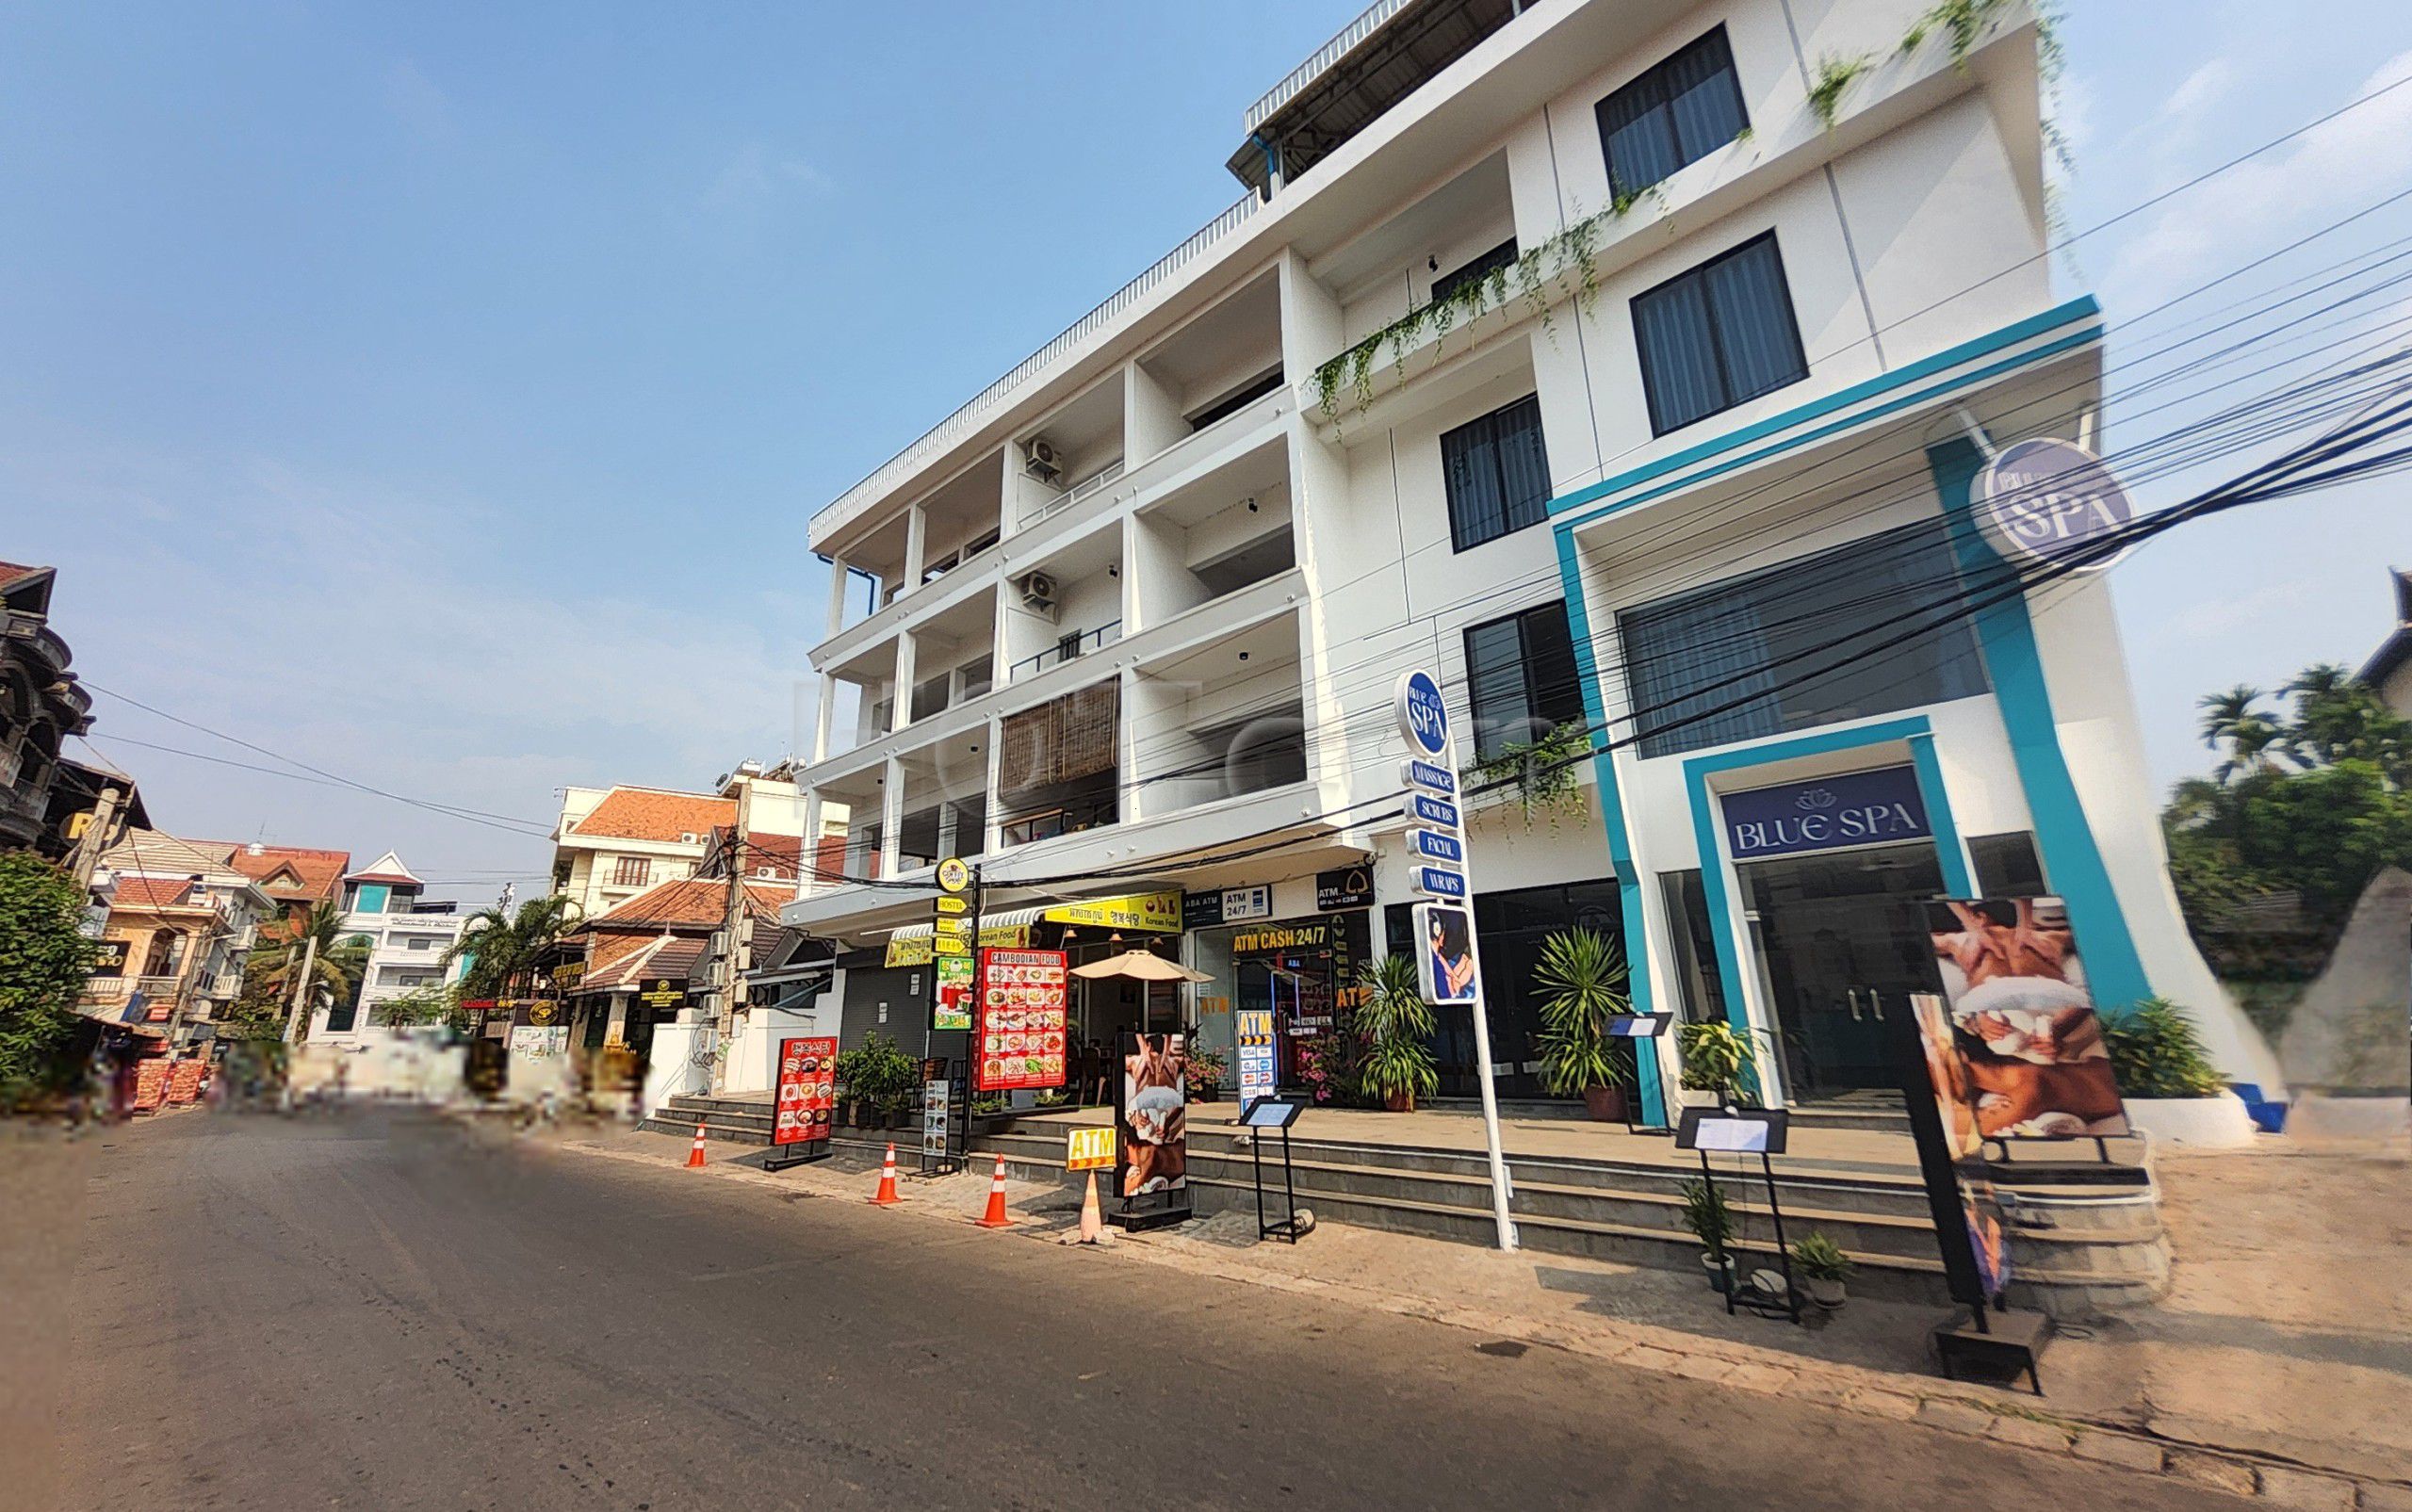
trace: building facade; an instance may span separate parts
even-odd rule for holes
[[[425,886],[391,850],[365,867],[340,874],[341,933],[337,938],[362,951],[361,983],[349,1000],[323,1007],[314,1016],[310,1038],[340,1041],[384,1022],[381,1010],[386,1003],[425,988],[447,986],[461,980],[470,964],[465,956],[447,962],[445,956],[458,941],[466,920],[452,901],[430,901],[423,897]]]
[[[61,777],[61,741],[90,726],[90,698],[71,671],[72,650],[47,622],[56,569],[0,561],[0,849],[36,849],[55,859],[64,854],[72,838],[50,827],[55,787]]]
[[[2395,611],[2395,627],[2356,675],[2358,680],[2370,687],[2391,711],[2400,717],[2412,718],[2412,572],[2392,568],[2389,575]]]
[[[90,1015],[160,1028],[179,1046],[202,1035],[240,996],[244,960],[273,911],[272,902],[252,880],[226,865],[221,849],[208,842],[192,842],[151,829],[138,828],[102,856],[95,890],[108,902],[101,960],[85,986],[81,1007]]]
[[[585,918],[596,918],[661,884],[695,876],[716,832],[732,829],[768,844],[781,843],[791,860],[804,829],[802,799],[786,768],[769,770],[748,761],[724,778],[717,792],[693,792],[626,785],[564,789],[562,810],[555,831],[554,891],[574,901]]]
[[[1235,1007],[1277,1013],[1285,1079],[1304,1075],[1368,956],[1412,947],[1393,688],[1412,667],[1438,675],[1461,736],[1477,915],[1502,1090],[1539,1091],[1533,961],[1552,931],[1589,926],[1623,942],[1638,1007],[1733,1023],[1755,1040],[1769,1098],[1803,1102],[1893,1084],[1875,1024],[1933,965],[1904,951],[1903,900],[1980,893],[2056,897],[2103,1003],[2163,995],[2192,1008],[2229,1074],[2275,1085],[2275,1065],[2193,951],[2172,894],[2106,582],[2093,574],[2030,592],[1981,520],[1980,475],[2017,443],[2094,434],[2104,324],[2092,301],[2054,291],[2046,245],[2037,20],[2015,0],[1985,8],[1964,53],[1941,33],[1904,44],[1925,6],[1912,1],[1384,1],[1250,108],[1231,168],[1250,191],[1214,222],[813,517],[808,540],[833,572],[805,828],[845,806],[844,877],[806,876],[785,920],[844,945],[845,993],[927,1023],[909,933],[927,926],[929,868],[947,854],[979,860],[986,906],[1023,940],[1089,951],[1148,938],[1211,976],[1195,996],[1200,1036],[1227,1047]],[[1076,1012],[1075,1040],[1164,1020],[1121,987]],[[1444,1091],[1472,1087],[1471,1023],[1442,1014]],[[1680,1070],[1669,1041],[1638,1065],[1644,1106],[1663,1114]],[[1866,810],[1855,827],[1772,823],[1785,806]],[[1873,59],[1840,93],[1817,88],[1830,57]]]

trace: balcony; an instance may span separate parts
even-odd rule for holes
[[[1131,685],[1132,719],[1143,735],[1133,744],[1133,801],[1139,815],[1151,820],[1236,797],[1305,783],[1309,771],[1298,625],[1296,612],[1286,612],[1137,667]]]
[[[1119,640],[1124,619],[1124,572],[1120,531],[1108,523],[1018,569],[1002,589],[1000,649],[1009,687]]]
[[[1109,678],[1006,717],[1001,726],[996,791],[1001,847],[1025,845],[1117,822],[1120,817],[1120,680]]]
[[[1133,608],[1142,626],[1152,626],[1293,570],[1296,563],[1286,437],[1277,431],[1244,451],[1176,484],[1143,505],[1132,519],[1131,548],[1134,573]]]

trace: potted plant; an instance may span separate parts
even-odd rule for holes
[[[1810,1300],[1828,1310],[1842,1307],[1847,1295],[1846,1281],[1855,1266],[1833,1240],[1821,1231],[1813,1231],[1791,1246],[1792,1266],[1803,1276]]]
[[[1731,1211],[1715,1182],[1703,1177],[1685,1180],[1680,1186],[1685,1224],[1703,1244],[1702,1261],[1713,1290],[1722,1293],[1730,1292],[1736,1282],[1736,1263],[1729,1249],[1734,1227]]]
[[[1629,972],[1618,944],[1593,930],[1580,928],[1553,934],[1545,939],[1534,977],[1546,993],[1539,1004],[1543,1029],[1540,1041],[1541,1084],[1554,1095],[1579,1091],[1593,1120],[1621,1121],[1628,1116],[1625,1088],[1635,1075],[1629,1064],[1631,1041],[1613,1036],[1608,1026],[1611,1018],[1630,1013]]]
[[[1357,1076],[1366,1095],[1379,1097],[1390,1112],[1412,1112],[1417,1095],[1431,1096],[1438,1088],[1437,1065],[1428,1044],[1435,1028],[1431,1010],[1423,999],[1414,960],[1402,952],[1364,964],[1359,975],[1365,995],[1356,1013],[1356,1028],[1363,1042],[1363,1054]]]
[[[2256,1129],[2244,1103],[2227,1087],[2201,1042],[2189,1013],[2172,1001],[2157,997],[2140,1000],[2122,1012],[2101,1018],[2103,1038],[2130,1126],[2158,1140],[2201,1147],[2237,1147],[2252,1144]]]
[[[1212,1101],[1217,1100],[1228,1064],[1222,1051],[1198,1045],[1193,1034],[1187,1055],[1186,1096],[1190,1100]]]
[[[1719,1107],[1728,1104],[1745,1105],[1755,1101],[1756,1070],[1754,1051],[1750,1035],[1721,1019],[1683,1025],[1677,1032],[1684,1084],[1688,1094],[1709,1096]]]

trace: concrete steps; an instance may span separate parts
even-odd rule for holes
[[[2149,1299],[2166,1287],[2168,1260],[2153,1191],[2139,1172],[2127,1185],[2042,1186],[2004,1195],[2022,1300],[2070,1317]],[[1632,1162],[1510,1159],[1511,1210],[1525,1248],[1682,1271],[1698,1266],[1699,1243],[1682,1227],[1680,1183],[1697,1172]],[[1489,1245],[1495,1240],[1486,1162],[1468,1152],[1298,1141],[1292,1147],[1298,1201],[1327,1220]],[[1859,1266],[1852,1284],[1866,1294],[1933,1303],[1948,1301],[1923,1189],[1915,1179],[1836,1177],[1779,1170],[1777,1187],[1788,1241],[1818,1229],[1833,1240]],[[1201,1122],[1191,1129],[1190,1172],[1199,1210],[1251,1209],[1254,1202],[1251,1161],[1235,1130]],[[1062,1127],[1025,1124],[974,1135],[975,1152],[1005,1155],[1014,1175],[1032,1180],[1064,1180]],[[1774,1260],[1773,1220],[1757,1173],[1745,1179],[1720,1167],[1716,1174],[1738,1220],[1737,1252],[1763,1264]]]

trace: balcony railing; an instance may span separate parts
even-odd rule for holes
[[[1103,469],[1024,513],[1019,522],[1022,527],[1028,528],[1078,502],[1094,495],[1122,478],[1126,471],[1125,462],[1118,460]]]
[[[1263,203],[1251,191],[1030,356],[840,496],[813,518],[811,533],[817,538],[853,519],[924,463],[972,431],[983,418],[1017,391],[1108,326],[1116,318],[1252,217]]]
[[[1091,630],[1067,632],[1047,648],[1014,664],[1009,670],[1009,675],[1019,675],[1026,669],[1035,674],[1073,659],[1118,641],[1121,637],[1122,621],[1118,618]]]

